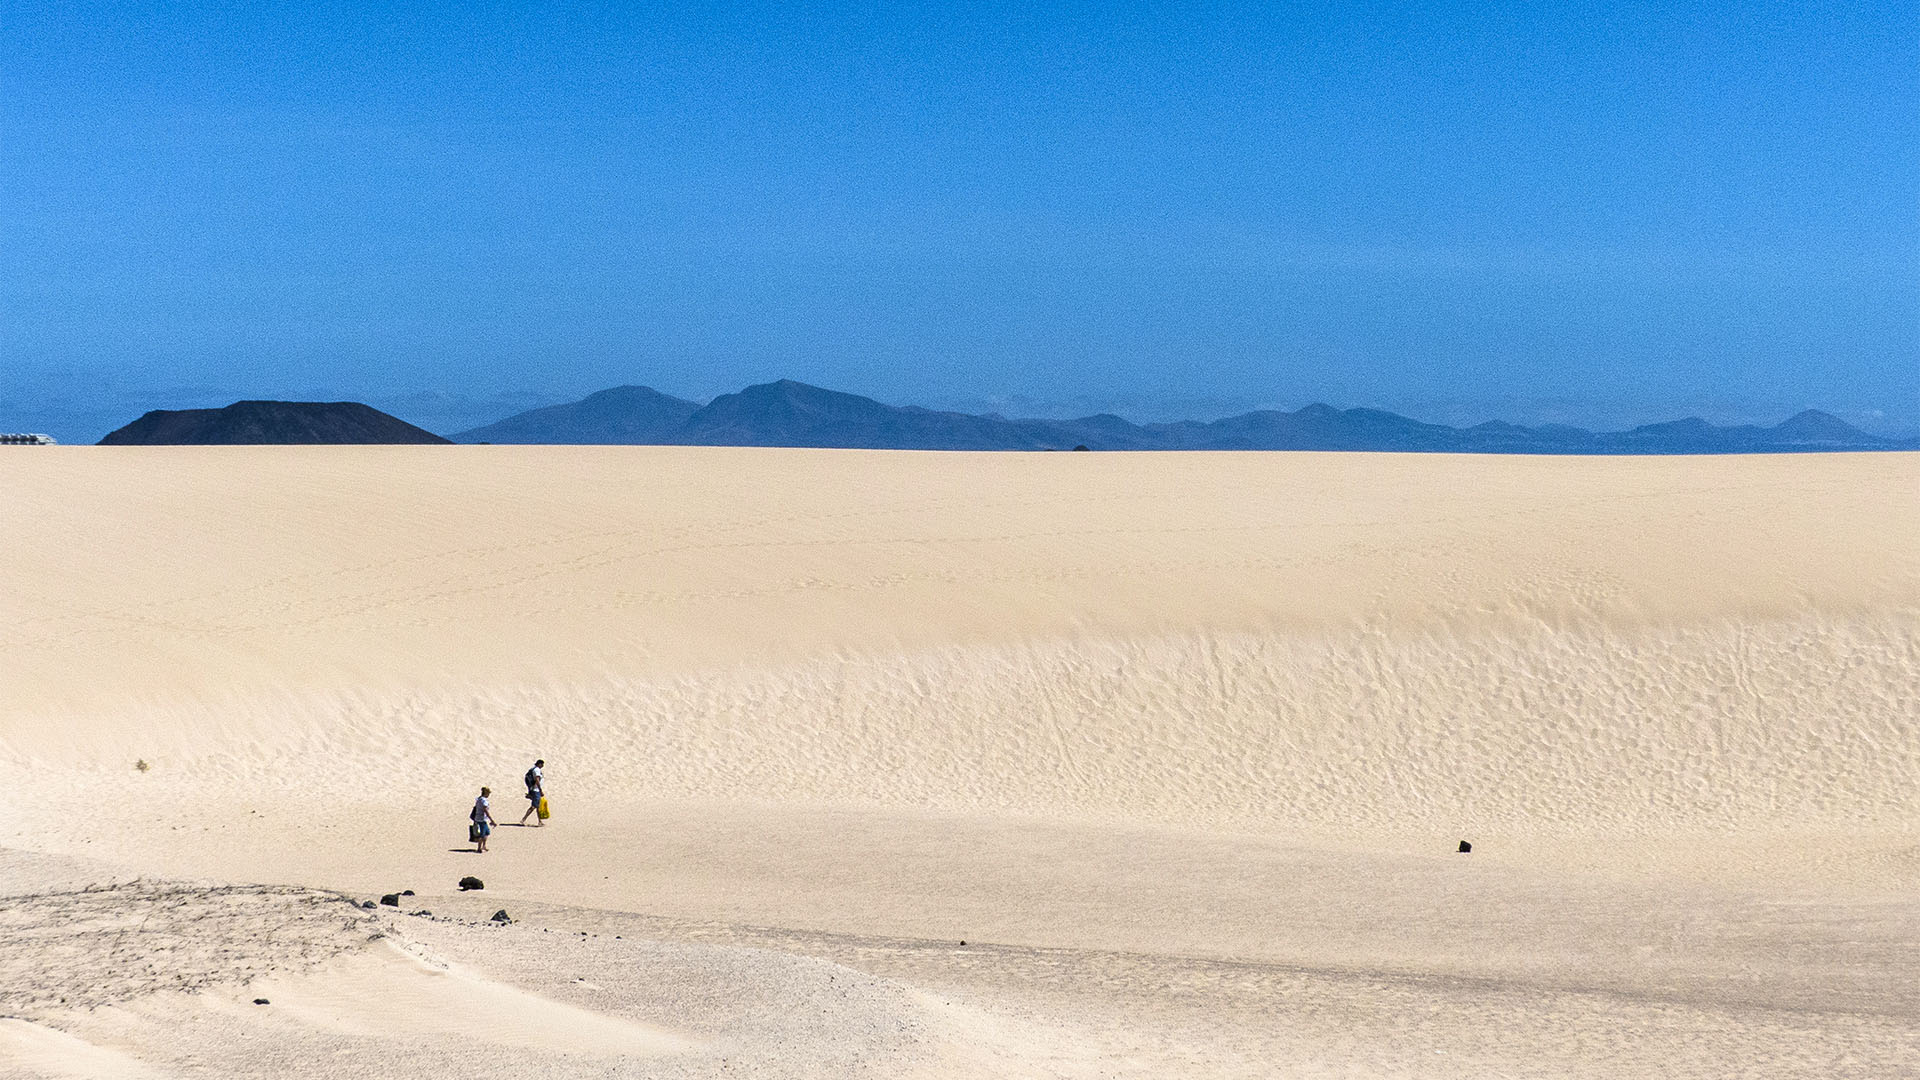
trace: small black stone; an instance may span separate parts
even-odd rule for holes
[[[367,900],[362,902],[359,906],[365,909],[375,909],[377,906],[375,902],[371,900]]]
[[[407,889],[402,891],[399,895],[404,896],[412,896],[416,894],[412,889]]]
[[[503,908],[495,912],[490,921],[500,923],[508,923],[512,921],[509,915]]]
[[[482,881],[476,877],[471,876],[461,877],[458,883],[458,887],[463,891],[476,890],[480,890],[484,889],[484,885]]]
[[[380,902],[381,905],[399,907],[399,894],[386,894],[381,897]]]
[[[1465,840],[1459,842],[1458,853],[1470,853],[1472,848],[1471,843]]]
[[[270,1003],[269,999],[263,998],[253,998],[253,1003],[257,1005],[269,1005]]]
[[[965,947],[967,942],[963,939],[958,942],[961,947]]]

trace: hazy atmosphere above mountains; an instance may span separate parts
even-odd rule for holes
[[[218,407],[239,399],[359,400],[433,431],[456,432],[628,383],[697,401],[784,378],[937,409],[1061,419],[1110,411],[1140,424],[1328,404],[1389,410],[1436,424],[1569,424],[1603,431],[1683,417],[1766,426],[1811,407],[1878,435],[1920,434],[1920,31],[1901,5],[1420,8],[1209,6],[1199,11],[788,8],[784,6],[431,9],[273,6],[237,11],[136,3],[100,10],[9,3],[0,42],[0,262],[0,426],[89,442],[148,410]]]

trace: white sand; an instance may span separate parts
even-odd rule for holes
[[[58,1076],[64,1047],[124,1070],[249,1076],[272,1046],[278,1075],[845,1075],[1920,1076],[1920,455],[1585,459],[1314,454],[996,455],[648,448],[450,448],[27,448],[0,455],[9,527],[0,580],[0,893],[19,894],[0,924],[0,1071]],[[463,851],[465,806],[486,782],[503,822],[520,818],[519,774],[544,756],[558,816],[548,830],[501,829],[485,857]],[[432,917],[353,909],[314,888],[366,898],[411,886]],[[296,911],[344,912],[338,941]],[[453,892],[467,872],[487,878],[484,894]],[[197,915],[141,922],[161,902]]]

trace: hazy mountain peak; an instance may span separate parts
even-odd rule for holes
[[[577,402],[531,410],[454,436],[459,442],[611,444],[664,443],[700,408],[699,404],[670,396],[646,386],[627,385],[598,391]]]
[[[1853,426],[1828,413],[1809,408],[1775,426],[1771,431],[1785,437],[1811,442],[1827,441],[1849,443],[1856,443],[1872,438]]]

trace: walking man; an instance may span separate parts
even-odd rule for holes
[[[534,827],[544,826],[544,821],[539,818],[538,814],[544,794],[543,781],[544,760],[540,759],[525,773],[526,795],[529,805],[521,820],[520,825],[525,826],[530,816],[535,818]]]

